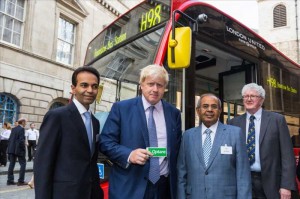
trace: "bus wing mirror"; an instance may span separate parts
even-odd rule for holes
[[[173,69],[177,69],[186,68],[190,66],[191,52],[192,31],[190,27],[177,27],[179,28],[175,28],[175,37],[173,40],[172,35],[172,30],[169,37],[168,46],[168,64],[169,68]]]

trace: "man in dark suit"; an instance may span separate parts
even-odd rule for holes
[[[49,111],[45,116],[40,129],[40,136],[35,158],[34,163],[34,171],[35,193],[36,199],[99,199],[103,198],[103,192],[100,186],[99,172],[97,167],[98,145],[98,136],[100,127],[99,122],[91,113],[90,106],[94,101],[97,95],[100,78],[97,70],[88,66],[76,68],[72,76],[72,83],[71,87],[74,98],[71,103],[66,106]]]
[[[18,120],[18,126],[14,127],[12,130],[10,137],[8,141],[8,146],[7,151],[10,163],[9,162],[8,174],[7,185],[13,185],[17,184],[19,186],[23,185],[27,185],[27,182],[24,181],[26,165],[26,161],[25,154],[26,156],[25,141],[25,132],[24,128],[26,124],[26,119],[22,118]],[[17,159],[18,159],[20,166],[20,170],[18,182],[14,182],[14,176],[13,172],[15,165],[15,163]]]
[[[291,199],[291,190],[296,190],[295,177],[295,160],[288,127],[285,120],[284,116],[279,114],[263,110],[262,107],[265,97],[265,90],[260,86],[254,83],[251,83],[244,86],[242,90],[243,102],[245,108],[247,112],[240,116],[234,118],[228,122],[228,123],[242,128],[244,139],[247,144],[249,161],[250,165],[252,182],[252,190],[253,198],[266,199]],[[254,142],[254,147],[249,146]],[[250,132],[254,132],[252,137]]]
[[[150,65],[142,69],[140,77],[140,86],[142,93],[141,97],[125,100],[114,104],[107,119],[101,134],[100,149],[114,163],[110,173],[109,182],[109,199],[163,199],[176,198],[176,163],[181,137],[181,118],[180,111],[166,102],[162,100],[168,81],[168,73],[163,67],[156,65]],[[167,152],[163,157],[155,157],[147,149],[147,147],[156,147],[160,147]]]
[[[242,139],[240,128],[228,125],[225,125],[218,121],[221,111],[221,101],[215,95],[208,93],[201,96],[198,102],[196,110],[201,122],[199,127],[192,128],[184,132],[179,153],[177,166],[178,174],[178,199],[184,199],[186,198],[193,199],[251,199],[251,184],[250,169],[247,156],[246,148]]]

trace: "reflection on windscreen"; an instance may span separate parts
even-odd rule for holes
[[[97,61],[93,65],[99,72],[102,77],[108,78],[121,81],[136,83],[138,83],[140,69],[148,65],[153,63],[160,39],[163,32],[163,27],[162,29],[157,30],[134,41],[116,50]]]

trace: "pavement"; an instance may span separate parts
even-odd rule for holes
[[[8,171],[9,163],[8,161],[7,164],[5,167],[1,166],[0,169],[0,175],[7,175]],[[29,161],[31,162],[26,162],[26,168],[25,172],[33,172],[33,161]],[[20,167],[19,163],[17,162],[16,161],[14,172],[14,174],[19,173]]]

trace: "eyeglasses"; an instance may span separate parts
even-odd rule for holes
[[[211,106],[207,104],[205,104],[200,107],[201,108],[205,110],[209,110],[207,109],[211,108],[211,110],[215,110],[219,109],[218,105],[214,104],[211,105]]]
[[[245,95],[241,97],[244,99],[245,100],[246,99],[250,99],[248,98],[252,99],[256,99],[261,97],[262,96],[254,95]]]

